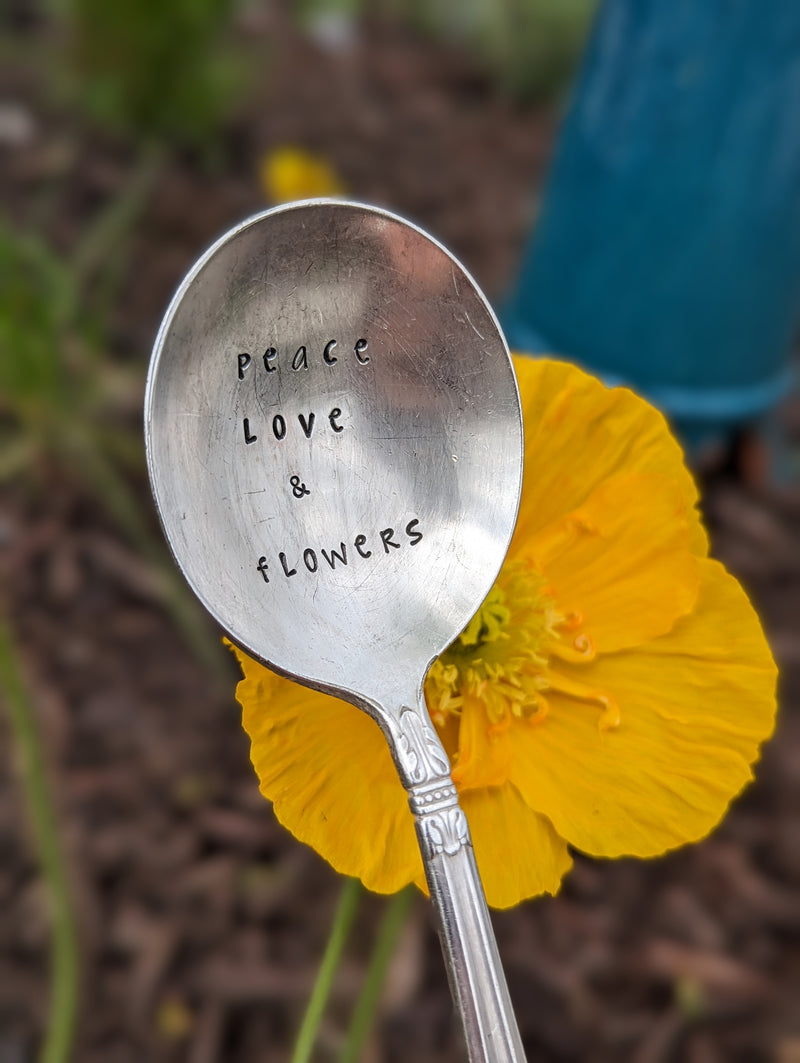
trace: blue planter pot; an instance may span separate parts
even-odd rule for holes
[[[588,367],[612,383],[626,383],[662,407],[691,446],[758,417],[786,392],[792,380],[790,354],[800,309],[800,2],[767,5],[751,0],[607,0],[601,6],[548,179],[541,214],[501,317],[512,347],[560,354]]]

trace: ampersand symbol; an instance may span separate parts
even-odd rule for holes
[[[301,498],[306,495],[311,494],[304,483],[300,481],[300,477],[296,475],[290,476],[290,483],[292,487],[292,492],[295,498]]]

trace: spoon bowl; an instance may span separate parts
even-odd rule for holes
[[[461,632],[491,588],[507,551],[517,514],[522,475],[522,423],[512,363],[494,314],[472,278],[443,246],[415,226],[384,210],[346,201],[315,200],[271,210],[245,221],[214,244],[191,270],[172,301],[157,337],[147,383],[145,416],[148,465],[156,503],[173,555],[193,590],[234,642],[271,669],[359,705],[381,725],[411,800],[456,999],[473,1059],[521,1059],[522,1055],[472,855],[468,830],[450,779],[448,761],[427,716],[421,688],[430,664]]]

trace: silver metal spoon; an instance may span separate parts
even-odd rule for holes
[[[148,465],[156,503],[174,557],[199,599],[239,646],[277,672],[350,701],[373,717],[384,733],[410,800],[452,989],[472,1061],[524,1061],[524,1057],[470,841],[443,747],[430,722],[421,690],[430,663],[460,634],[494,583],[509,544],[520,500],[523,444],[520,405],[512,364],[495,316],[470,276],[445,248],[417,227],[386,211],[346,201],[314,200],[264,212],[233,228],[203,255],[178,289],[158,333],[148,377],[145,410]]]

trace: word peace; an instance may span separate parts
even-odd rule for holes
[[[333,352],[340,345],[336,339],[330,339],[316,358],[306,345],[299,346],[291,357],[289,365],[292,371],[308,370],[312,361],[317,361],[321,358],[322,363],[330,367],[334,366],[339,360],[339,356]],[[289,352],[282,353],[274,346],[269,346],[261,358],[265,372],[270,373],[278,371],[282,361],[284,365],[289,357]],[[354,356],[359,365],[366,366],[371,358],[365,353],[369,344],[365,338],[359,338],[347,354]],[[237,354],[237,375],[241,382],[254,362],[251,354],[244,352]]]

